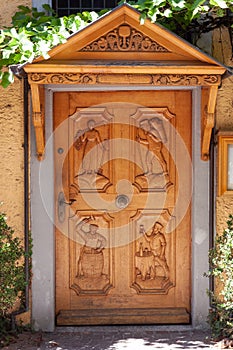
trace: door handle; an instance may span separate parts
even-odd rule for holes
[[[66,202],[64,192],[59,192],[58,197],[57,208],[58,218],[60,223],[63,223],[65,219],[66,204],[67,205],[71,205],[73,202],[74,201]]]

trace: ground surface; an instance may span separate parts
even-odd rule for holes
[[[20,334],[16,341],[3,348],[5,350],[46,350],[50,349],[55,350],[128,350],[175,349],[186,349],[190,350],[195,349],[212,349],[221,348],[211,340],[209,331],[193,330],[190,328],[186,329],[178,328],[174,331],[171,327],[141,326],[113,326],[111,327],[107,326],[105,327],[90,327],[58,328],[54,333],[35,332],[37,333],[25,332]]]

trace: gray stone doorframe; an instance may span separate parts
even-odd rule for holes
[[[201,91],[201,87],[146,87],[138,86],[135,88],[119,86],[103,86],[99,87],[71,86],[48,85],[46,88],[46,136],[46,140],[52,140],[53,126],[53,93],[57,91],[97,91],[115,90],[181,90],[188,89],[192,90],[193,114],[193,184],[192,211],[192,294],[191,299],[192,327],[197,328],[201,328],[206,327],[206,322],[209,306],[209,299],[206,292],[209,286],[208,278],[202,276],[208,269],[209,227],[209,162],[202,161],[200,156],[201,134],[200,119]],[[53,223],[55,206],[54,201],[54,174],[53,141],[46,146],[46,152],[45,159],[41,162],[37,160],[36,153],[34,131],[32,127],[31,136],[31,227],[33,243],[32,270],[32,323],[35,330],[40,330],[49,332],[54,330],[55,326],[55,248],[54,227]]]

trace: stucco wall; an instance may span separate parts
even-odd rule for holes
[[[23,193],[24,185],[24,176],[23,171],[24,167],[23,150],[23,111],[22,84],[18,80],[14,85],[6,89],[1,88],[0,93],[0,128],[1,132],[0,153],[0,175],[1,179],[0,184],[0,201],[4,202],[0,209],[2,210],[7,214],[8,220],[8,224],[13,227],[18,234],[23,235],[24,203]]]
[[[223,79],[221,89],[220,87],[217,100],[216,113],[216,129],[220,131],[233,131],[233,77],[226,73]],[[229,33],[227,29],[222,28],[214,31],[213,40],[213,56],[221,62],[228,66],[233,66],[232,49],[230,42],[230,38]],[[226,226],[226,222],[228,218],[229,214],[233,214],[233,192],[232,195],[227,194],[220,196],[216,197],[216,233],[221,234]],[[218,180],[217,185],[218,187]]]
[[[0,87],[0,172],[0,201],[4,202],[0,208],[8,215],[8,224],[14,228],[18,234],[23,234],[23,228],[24,206],[23,198],[24,188],[24,176],[23,172],[24,168],[23,149],[23,88],[22,81],[16,79],[15,83],[6,89]],[[0,2],[0,28],[10,25],[12,16],[17,10],[17,6],[21,5],[30,6],[31,2],[30,0],[9,0]]]
[[[4,202],[0,208],[8,215],[8,224],[14,228],[16,232],[23,235],[24,201],[23,202],[24,184],[24,176],[23,172],[24,168],[23,149],[23,87],[22,82],[16,79],[15,83],[6,89],[0,87],[0,172],[0,201]],[[11,25],[11,18],[17,10],[17,6],[22,5],[31,5],[31,0],[9,0],[0,2],[0,27]]]
[[[23,109],[23,87],[22,82],[16,79],[15,83],[6,89],[0,87],[0,201],[4,204],[0,206],[0,210],[5,212],[8,218],[8,224],[14,229],[16,234],[23,238],[24,232],[24,157],[23,144],[24,140],[23,133],[24,120]],[[11,25],[11,17],[17,10],[17,6],[22,5],[30,5],[31,1],[27,0],[9,0],[0,2],[0,27]],[[27,314],[25,322],[29,321],[29,317]]]

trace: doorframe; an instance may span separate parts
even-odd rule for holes
[[[31,185],[31,226],[33,245],[32,268],[32,323],[35,330],[52,331],[55,329],[55,251],[54,216],[55,205],[54,202],[54,166],[52,134],[53,132],[53,92],[84,91],[103,91],[152,90],[156,91],[167,90],[192,90],[192,116],[193,138],[192,142],[193,182],[192,211],[192,251],[191,276],[192,291],[191,302],[192,328],[199,328],[208,327],[206,322],[209,308],[209,299],[206,292],[209,286],[208,278],[204,277],[203,274],[208,271],[209,229],[209,215],[203,215],[203,212],[209,213],[209,161],[202,161],[200,157],[201,151],[201,87],[191,86],[192,87],[180,86],[170,87],[143,86],[137,85],[136,87],[128,86],[116,86],[112,85],[98,86],[72,85],[73,86],[55,85],[46,85],[45,90],[45,139],[50,141],[46,143],[46,156],[42,162],[38,161],[36,154],[36,146],[34,128],[31,126],[31,177],[30,181]]]

